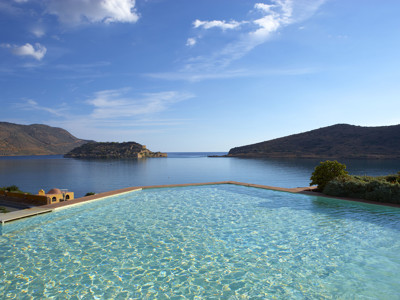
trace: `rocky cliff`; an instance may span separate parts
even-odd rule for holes
[[[71,158],[87,158],[110,159],[125,159],[138,158],[161,157],[167,157],[167,153],[156,152],[152,152],[146,148],[146,146],[133,142],[115,143],[117,142],[91,142],[76,148],[64,155],[64,157]]]
[[[345,124],[338,124],[298,134],[288,136],[259,143],[233,148],[229,151],[228,156],[249,157],[308,158],[326,158],[330,159],[345,158],[387,158],[396,159],[400,158],[400,125],[373,127],[364,127]]]

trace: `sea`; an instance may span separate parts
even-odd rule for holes
[[[32,156],[0,157],[0,187],[14,185],[18,186],[21,190],[35,194],[41,189],[47,191],[53,188],[66,189],[75,193],[75,197],[81,197],[90,192],[99,193],[128,187],[154,185],[192,183],[200,183],[222,181],[235,181],[289,188],[310,186],[310,177],[315,167],[323,160],[319,159],[297,159],[209,157],[211,155],[222,155],[227,154],[222,152],[174,152],[168,154],[168,158],[129,159],[81,159],[65,158],[61,155],[45,156]],[[338,161],[345,164],[349,173],[355,175],[366,175],[375,176],[391,174],[395,174],[400,171],[400,160],[356,159],[348,159]]]

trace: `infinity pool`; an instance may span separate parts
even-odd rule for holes
[[[400,209],[233,185],[154,189],[130,193],[4,225],[0,239],[0,298],[134,299],[138,298],[159,299],[247,299],[400,299]]]

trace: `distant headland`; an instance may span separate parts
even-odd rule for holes
[[[373,127],[366,127],[343,124],[334,125],[310,131],[258,143],[239,147],[232,148],[226,156],[231,157],[258,157],[281,158],[332,158],[336,159],[343,158],[367,158],[390,159],[400,159],[400,125]]]
[[[71,158],[85,158],[108,159],[121,159],[142,158],[167,157],[166,153],[157,152],[153,152],[147,149],[146,146],[133,142],[115,143],[117,142],[89,142],[68,152],[64,157]]]
[[[23,125],[5,122],[0,122],[0,156],[11,156],[34,155],[55,155],[64,154],[77,147],[90,141],[77,138],[64,129],[41,124]]]

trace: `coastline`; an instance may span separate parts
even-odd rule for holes
[[[360,155],[326,156],[315,155],[305,154],[293,154],[271,153],[243,153],[239,154],[214,155],[206,156],[212,158],[223,158],[227,157],[244,158],[259,158],[282,159],[319,159],[323,160],[354,159],[358,159],[363,160],[361,159],[378,160],[395,160],[400,159],[400,157],[396,155],[391,156],[385,155]]]

